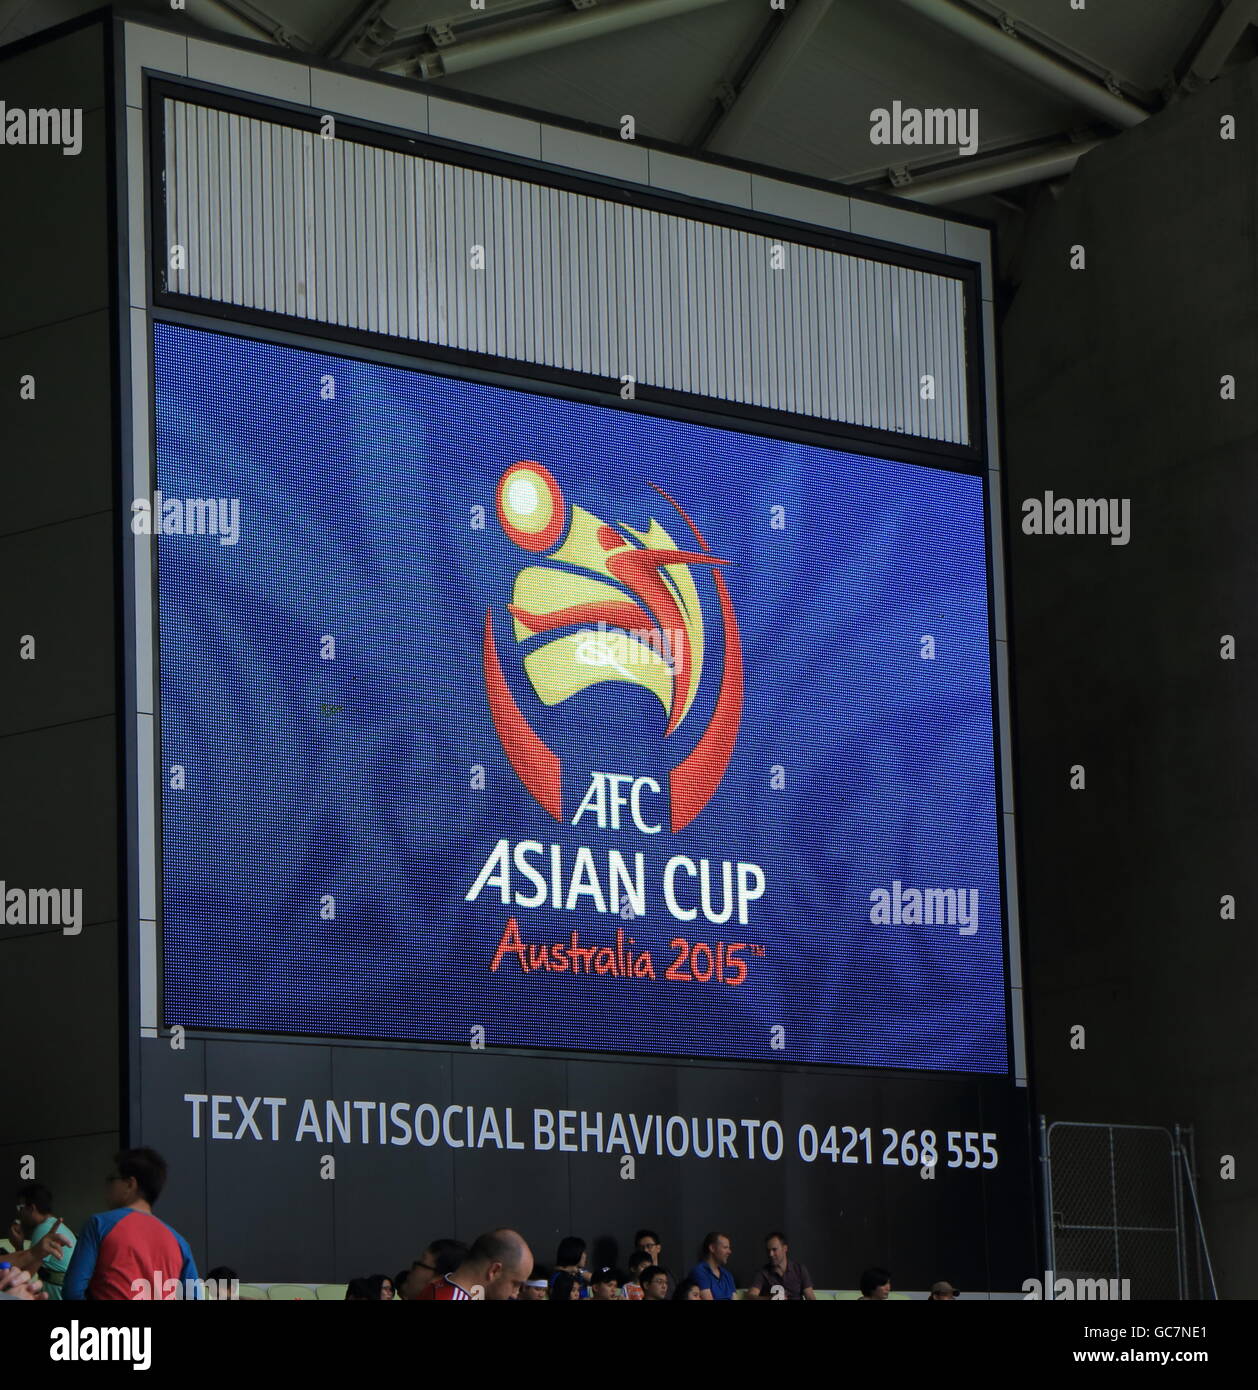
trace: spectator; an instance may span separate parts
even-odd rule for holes
[[[25,1250],[11,1252],[4,1263],[26,1275],[28,1279],[37,1282],[42,1290],[37,1296],[42,1299],[47,1297],[47,1292],[38,1279],[38,1271],[46,1260],[64,1250],[68,1241],[59,1233],[60,1219],[57,1219],[51,1229],[37,1241]],[[25,1288],[26,1284],[17,1280]],[[24,1293],[22,1297],[30,1296]]]
[[[369,1277],[368,1281],[375,1292],[374,1296],[377,1301],[392,1301],[395,1293],[393,1281],[387,1276],[381,1274],[377,1274]]]
[[[773,1231],[766,1238],[767,1262],[754,1276],[747,1295],[749,1299],[772,1298],[788,1301],[815,1300],[815,1290],[809,1273],[801,1263],[789,1259],[789,1247],[785,1234]]]
[[[660,1257],[662,1248],[659,1237],[654,1231],[647,1229],[641,1229],[634,1235],[634,1248],[644,1250],[650,1257],[652,1263],[658,1266],[662,1263]]]
[[[39,1280],[32,1278],[28,1271],[17,1267],[4,1260],[0,1265],[0,1299],[16,1301],[39,1301],[47,1298],[47,1294]]]
[[[603,1267],[594,1273],[591,1283],[591,1301],[616,1301],[620,1299],[620,1293],[621,1278],[618,1271],[610,1267]]]
[[[728,1301],[733,1299],[735,1288],[734,1276],[726,1267],[732,1251],[731,1242],[726,1234],[719,1232],[710,1232],[704,1240],[700,1262],[691,1270],[690,1278],[699,1286],[701,1298],[706,1301]]]
[[[856,1301],[885,1301],[889,1299],[891,1290],[891,1274],[886,1270],[879,1267],[873,1267],[862,1272],[860,1283],[861,1297]]]
[[[478,1297],[490,1302],[516,1299],[523,1285],[531,1274],[533,1262],[532,1252],[522,1237],[513,1230],[501,1228],[478,1237],[465,1259],[452,1273],[434,1278],[419,1296],[422,1301],[465,1301]]]
[[[579,1277],[566,1271],[559,1271],[551,1277],[548,1301],[579,1301],[582,1296],[584,1286]]]
[[[645,1249],[639,1247],[630,1256],[628,1262],[628,1278],[623,1287],[623,1293],[626,1300],[633,1301],[641,1301],[644,1296],[641,1280],[641,1271],[654,1263]]]
[[[63,1283],[63,1296],[68,1300],[129,1301],[142,1298],[164,1300],[197,1293],[190,1281],[198,1279],[195,1262],[185,1239],[153,1214],[152,1209],[166,1184],[167,1166],[163,1158],[149,1147],[119,1152],[105,1185],[110,1210],[90,1216],[77,1244]],[[181,1288],[169,1292],[174,1279],[180,1280]]]
[[[417,1299],[427,1284],[437,1277],[451,1273],[467,1256],[467,1246],[462,1242],[448,1237],[431,1242],[420,1258],[414,1262],[400,1290],[402,1297],[407,1300]]]
[[[549,1271],[543,1266],[534,1266],[532,1276],[526,1282],[519,1295],[519,1301],[546,1301],[549,1282]]]
[[[239,1301],[239,1282],[237,1272],[226,1266],[218,1266],[206,1273],[207,1294],[209,1298],[221,1301]]]
[[[75,1237],[68,1227],[54,1216],[52,1211],[54,1200],[48,1188],[40,1183],[28,1183],[18,1190],[17,1217],[10,1227],[9,1237],[15,1252],[24,1252],[28,1244],[33,1247],[53,1231],[64,1240],[64,1248],[41,1259],[37,1276],[45,1287],[49,1301],[62,1300],[62,1288],[75,1245]]]
[[[378,1301],[369,1278],[356,1278],[349,1281],[346,1287],[345,1301]]]
[[[586,1299],[590,1296],[586,1281],[590,1278],[586,1267],[587,1249],[585,1242],[581,1238],[570,1236],[561,1240],[556,1255],[555,1273],[552,1277],[552,1284],[560,1272],[569,1273],[577,1279],[581,1291],[579,1296]]]
[[[641,1271],[640,1282],[643,1292],[643,1301],[667,1301],[669,1297],[670,1276],[661,1266],[650,1265]]]
[[[959,1292],[947,1281],[940,1281],[933,1284],[927,1301],[953,1301],[959,1297]]]
[[[681,1281],[673,1297],[673,1301],[701,1301],[703,1297],[703,1292],[697,1282],[690,1276]]]
[[[394,1277],[393,1283],[396,1297],[400,1299],[404,1296],[402,1291],[406,1286],[410,1270],[406,1269],[398,1272]]]

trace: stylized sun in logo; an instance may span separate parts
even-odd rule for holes
[[[692,532],[697,548],[683,548],[654,516],[644,533],[622,523],[613,526],[578,505],[568,505],[553,475],[540,462],[522,461],[507,467],[497,484],[497,515],[507,537],[522,549],[549,562],[526,565],[517,575],[508,609],[517,646],[529,646],[523,658],[524,673],[540,702],[553,707],[599,682],[618,681],[644,687],[660,701],[665,715],[664,739],[673,736],[692,712],[707,656],[700,589],[692,570],[702,567],[715,587],[723,626],[722,674],[712,715],[691,751],[670,772],[671,829],[677,831],[690,823],[710,800],[727,769],[740,723],[744,684],[740,635],[722,569],[729,561],[713,555],[699,530],[672,497],[652,485]],[[557,820],[563,820],[561,760],[534,731],[508,687],[495,640],[493,609],[485,618],[483,657],[488,704],[506,755],[529,793]]]

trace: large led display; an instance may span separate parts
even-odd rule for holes
[[[158,492],[147,511],[159,536],[163,1000],[167,1024],[317,1035],[1003,1073],[1008,1059],[982,479],[543,394],[162,324],[155,328]]]

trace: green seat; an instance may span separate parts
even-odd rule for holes
[[[271,1284],[267,1291],[267,1298],[272,1301],[301,1301],[306,1300],[313,1301],[317,1296],[314,1286],[291,1284]]]
[[[316,1299],[329,1301],[344,1300],[347,1288],[347,1284],[324,1284],[316,1287],[315,1293]]]
[[[238,1292],[238,1298],[242,1300],[265,1300],[268,1296],[266,1290],[258,1286],[246,1284],[240,1284]]]

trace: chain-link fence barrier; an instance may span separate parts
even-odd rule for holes
[[[1196,1220],[1191,1188],[1191,1134],[1177,1126],[1174,1132],[1162,1127],[1041,1121],[1048,1265],[1055,1279],[1104,1281],[1106,1289],[1091,1296],[1139,1299],[1190,1299],[1205,1296],[1202,1284],[1204,1245]]]

